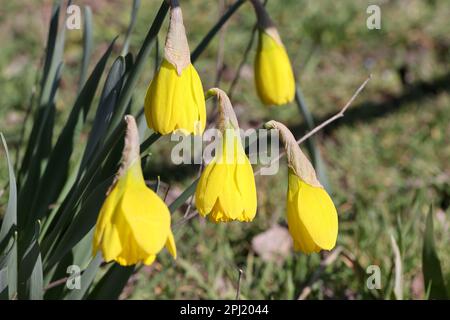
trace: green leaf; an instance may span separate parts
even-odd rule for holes
[[[110,70],[105,83],[96,113],[93,125],[89,135],[81,163],[79,170],[79,176],[80,176],[92,158],[93,155],[101,143],[105,135],[117,101],[122,85],[123,79],[125,72],[125,58],[120,56],[114,62]]]
[[[17,224],[17,192],[15,176],[8,149],[5,139],[2,133],[0,133],[2,144],[6,154],[6,157],[9,174],[9,195],[7,207],[2,223],[0,231],[0,244],[5,240],[7,235],[10,234],[10,230],[15,228]]]
[[[83,54],[82,59],[80,76],[79,83],[79,91],[84,85],[86,80],[88,69],[90,59],[92,50],[93,39],[92,34],[92,12],[89,6],[84,6],[84,13],[83,36]]]
[[[311,156],[314,167],[317,172],[318,178],[327,191],[330,193],[332,192],[331,186],[329,182],[325,162],[324,162],[315,136],[311,136],[306,142],[306,146]],[[297,83],[295,95],[295,100],[298,108],[304,119],[307,126],[308,130],[313,130],[315,126],[313,117],[311,113],[308,108],[302,93],[300,86]]]
[[[97,218],[99,212],[106,196],[106,193],[113,180],[113,176],[103,182],[95,188],[93,192],[90,193],[88,198],[82,205],[79,214],[74,219],[54,249],[46,264],[46,268],[53,265],[59,261],[79,242],[94,228]]]
[[[131,14],[130,20],[124,42],[122,50],[121,55],[124,56],[128,53],[129,46],[131,35],[135,25],[139,7],[140,5],[140,0],[133,0],[133,4]]]
[[[39,232],[40,226],[38,222],[35,225],[34,232],[31,236],[27,234],[22,235],[25,237],[19,241],[19,252],[20,258],[18,278],[19,278],[18,295],[19,299],[26,299],[39,300],[43,299],[44,290],[43,289],[43,276],[42,263],[38,238],[39,240]],[[22,252],[21,248],[27,248]]]
[[[99,252],[91,261],[86,269],[83,273],[80,280],[81,284],[81,288],[77,290],[72,290],[64,299],[71,300],[80,300],[84,298],[87,293],[99,270],[102,262],[102,257]]]
[[[422,265],[424,280],[424,287],[429,288],[429,299],[447,299],[448,297],[447,291],[442,273],[440,261],[436,252],[434,241],[433,214],[432,215],[433,210],[431,206],[427,217],[424,238],[422,256]]]
[[[60,1],[56,1],[53,8],[52,15],[47,43],[45,63],[41,87],[40,102],[40,106],[45,106],[51,101],[50,97],[54,87],[54,80],[56,76],[58,66],[62,63],[62,59],[64,50],[65,34],[65,27],[58,31],[60,7],[61,5]]]
[[[36,139],[30,138],[28,145],[35,144],[30,148],[31,152],[28,156],[26,153],[23,164],[27,162],[26,158],[30,157],[30,163],[26,165],[27,171],[24,175],[23,183],[20,186],[18,197],[18,227],[23,230],[29,226],[33,226],[34,220],[30,216],[32,212],[33,199],[35,197],[41,175],[41,171],[50,153],[52,146],[52,139],[54,124],[56,110],[54,102],[56,91],[59,85],[62,67],[61,63],[57,72],[53,90],[50,98],[50,102],[48,106],[44,108],[39,108],[36,113],[35,122],[31,133],[31,137],[36,137]]]
[[[50,204],[56,200],[64,185],[69,173],[70,158],[73,152],[77,137],[76,130],[83,126],[86,120],[93,99],[108,59],[112,51],[115,40],[114,39],[107,50],[97,64],[76,100],[70,114],[51,154],[44,173],[40,181],[34,200],[33,205],[34,219],[41,219],[47,211]]]
[[[10,299],[16,295],[17,287],[17,235],[16,231],[17,223],[17,193],[16,180],[7,145],[4,137],[2,133],[0,133],[3,147],[5,151],[9,174],[9,195],[7,207],[3,218],[0,233],[0,269],[4,269],[7,270],[8,296]]]
[[[88,299],[103,300],[114,300],[118,299],[123,289],[127,283],[130,276],[134,273],[135,267],[133,266],[123,267],[118,264],[114,263],[109,269],[106,273],[95,286],[92,291],[88,296]]]
[[[46,53],[43,73],[41,81],[37,112],[36,112],[30,137],[18,176],[19,185],[22,185],[22,180],[28,173],[30,165],[41,161],[36,158],[36,154],[41,154],[35,149],[40,148],[48,147],[41,141],[43,132],[45,128],[49,129],[49,125],[47,122],[47,117],[52,114],[46,109],[54,108],[54,98],[59,82],[64,48],[65,32],[65,28],[58,32],[60,8],[60,1],[56,1],[53,7],[46,48]],[[35,169],[32,174],[36,175]],[[51,139],[47,143],[51,143]]]
[[[172,214],[174,212],[183,205],[189,198],[191,196],[195,193],[196,188],[199,181],[199,179],[197,179],[192,182],[190,186],[185,189],[182,194],[169,205],[169,209]]]
[[[7,300],[9,296],[8,295],[8,269],[6,268],[2,268],[4,269],[0,269],[0,300]]]

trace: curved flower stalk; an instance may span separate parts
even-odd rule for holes
[[[257,16],[259,32],[259,38],[257,51],[254,64],[255,74],[255,83],[258,95],[264,104],[269,105],[282,105],[293,101],[295,94],[295,81],[290,61],[277,30],[264,7],[259,0],[251,0]]]
[[[99,250],[103,253],[103,257],[106,262],[113,260],[124,266],[133,265],[139,262],[149,265],[155,260],[156,255],[165,245],[172,255],[176,259],[176,248],[174,238],[170,227],[171,219],[168,208],[158,195],[146,186],[141,169],[138,131],[135,120],[132,116],[126,115],[125,119],[127,126],[122,162],[121,166],[115,180],[108,193],[99,214],[95,230],[93,245],[93,255]]]
[[[280,123],[272,120],[266,123],[265,127],[269,129],[278,129],[285,146],[288,162],[287,216],[289,231],[294,241],[294,249],[306,253],[318,252],[323,249],[330,250],[335,247],[338,231],[338,218],[336,209],[330,197],[318,180],[314,169],[310,162],[301,150],[292,134],[287,127]]]
[[[255,216],[257,207],[257,198],[254,175],[252,167],[245,153],[240,139],[238,123],[230,101],[227,95],[220,89],[215,88],[208,91],[208,94],[213,94],[217,96],[219,100],[220,116],[219,125],[222,135],[220,143],[219,141],[220,148],[211,162],[207,165],[200,178],[195,195],[197,209],[202,216],[208,216],[210,220],[216,223],[234,221],[234,220],[247,222],[252,221]]]
[[[206,114],[205,99],[202,84],[198,74],[190,60],[190,52],[183,23],[182,12],[177,0],[172,0],[171,2],[169,31],[166,39],[164,59],[159,69],[147,90],[144,105],[145,114],[148,126],[155,131],[161,134],[168,134],[174,131],[180,130],[185,133],[202,134],[204,130],[206,122]]]

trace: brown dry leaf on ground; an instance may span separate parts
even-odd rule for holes
[[[291,250],[292,246],[292,240],[287,229],[287,228],[277,225],[275,225],[266,231],[259,234],[252,239],[252,247],[255,252],[265,261],[274,261],[278,264],[282,264],[285,259],[289,254]]]

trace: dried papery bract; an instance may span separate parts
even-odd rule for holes
[[[174,65],[176,69],[179,76],[181,76],[183,70],[187,68],[191,64],[190,57],[190,52],[185,29],[183,22],[182,12],[180,7],[177,1],[168,1],[171,6],[170,17],[169,30],[167,36],[164,50],[167,61]]]
[[[259,39],[254,68],[255,70],[255,82],[258,95],[264,104],[269,105],[282,105],[290,102],[294,99],[295,93],[295,80],[290,61],[280,37],[279,33],[264,7],[259,0],[250,0],[256,12],[259,34]]]
[[[202,84],[198,74],[190,60],[190,53],[181,11],[178,1],[167,1],[171,4],[170,13],[170,22],[164,50],[164,58],[158,71],[148,88],[144,104],[144,110],[148,126],[160,134],[168,134],[173,132],[179,130],[186,134],[202,134],[204,130],[206,122],[206,109]]]
[[[220,144],[221,148],[211,162],[207,165],[200,178],[195,195],[197,209],[202,216],[208,216],[211,221],[216,222],[227,222],[236,220],[241,221],[252,221],[256,213],[257,203],[256,189],[253,170],[251,165],[246,155],[240,139],[238,123],[230,101],[227,95],[220,89],[215,88],[208,91],[208,95],[216,95],[219,101],[219,110],[220,114],[218,127],[220,128],[222,135]]]
[[[311,163],[301,150],[296,140],[288,128],[281,123],[272,120],[265,124],[266,129],[274,129],[278,130],[285,147],[289,169],[288,174],[287,209],[287,216],[289,231],[294,241],[294,248],[305,253],[317,252],[321,250],[330,250],[335,247],[338,231],[338,219],[336,209],[330,197],[318,180],[314,169]]]
[[[125,119],[127,126],[121,166],[102,206],[96,224],[93,243],[93,256],[100,250],[106,262],[113,261],[125,266],[142,262],[148,265],[154,261],[156,254],[166,246],[171,254],[176,258],[176,248],[174,239],[171,229],[171,219],[169,211],[165,203],[159,198],[157,194],[146,186],[141,169],[138,131],[135,120],[132,116],[126,115]]]

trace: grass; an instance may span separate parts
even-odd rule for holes
[[[340,222],[339,244],[346,251],[321,272],[308,297],[314,299],[392,298],[394,252],[390,245],[390,234],[394,235],[399,245],[403,262],[403,298],[423,299],[426,291],[422,284],[421,254],[426,215],[430,205],[434,204],[435,240],[445,279],[450,280],[449,230],[450,196],[450,69],[448,12],[450,4],[443,1],[378,1],[382,14],[382,30],[368,30],[365,23],[369,1],[304,1],[288,0],[281,5],[276,1],[269,1],[268,8],[280,31],[308,104],[316,119],[324,119],[339,110],[370,72],[374,76],[345,117],[319,134],[318,142],[326,163]],[[264,261],[252,247],[252,238],[276,224],[285,225],[286,166],[282,161],[278,175],[257,178],[259,208],[255,221],[250,224],[234,223],[219,226],[197,218],[174,230],[180,258],[174,263],[166,252],[150,267],[144,268],[131,279],[121,298],[141,299],[192,298],[234,299],[236,293],[238,268],[245,270],[241,285],[241,299],[296,299],[319,268],[321,255],[290,254],[271,261]],[[2,51],[0,57],[0,131],[4,132],[11,150],[18,146],[21,126],[40,65],[51,1],[37,1],[32,3],[11,2],[3,5],[0,17]],[[241,126],[247,128],[271,119],[286,122],[300,137],[304,132],[303,121],[294,104],[272,109],[265,108],[257,99],[252,77],[253,49],[241,75],[233,101]],[[227,26],[224,36],[224,66],[220,87],[228,90],[249,39],[255,18],[249,4],[245,4]],[[130,7],[124,1],[78,1],[92,5],[94,22],[95,61],[115,34],[125,34]],[[170,151],[165,137],[153,147],[145,177],[153,181],[158,175],[171,186],[169,197],[173,197],[196,176],[196,168],[175,167],[167,161]],[[81,53],[81,31],[68,31],[62,89],[57,97],[58,129],[63,125],[75,94]],[[192,50],[219,15],[217,2],[200,0],[181,1],[190,45]],[[214,86],[216,79],[216,59],[220,45],[216,39],[195,64],[206,89]],[[130,49],[134,54],[141,43],[159,1],[142,1]],[[148,71],[140,80],[134,99],[133,110],[141,107],[146,88],[153,75],[153,60],[148,61]],[[367,290],[365,269],[370,265],[380,265],[382,290]],[[0,189],[6,184],[7,172],[3,154],[0,164]],[[179,210],[173,217],[175,223],[185,213]],[[4,194],[0,199],[0,207],[7,201]],[[164,33],[158,38],[163,44]]]

